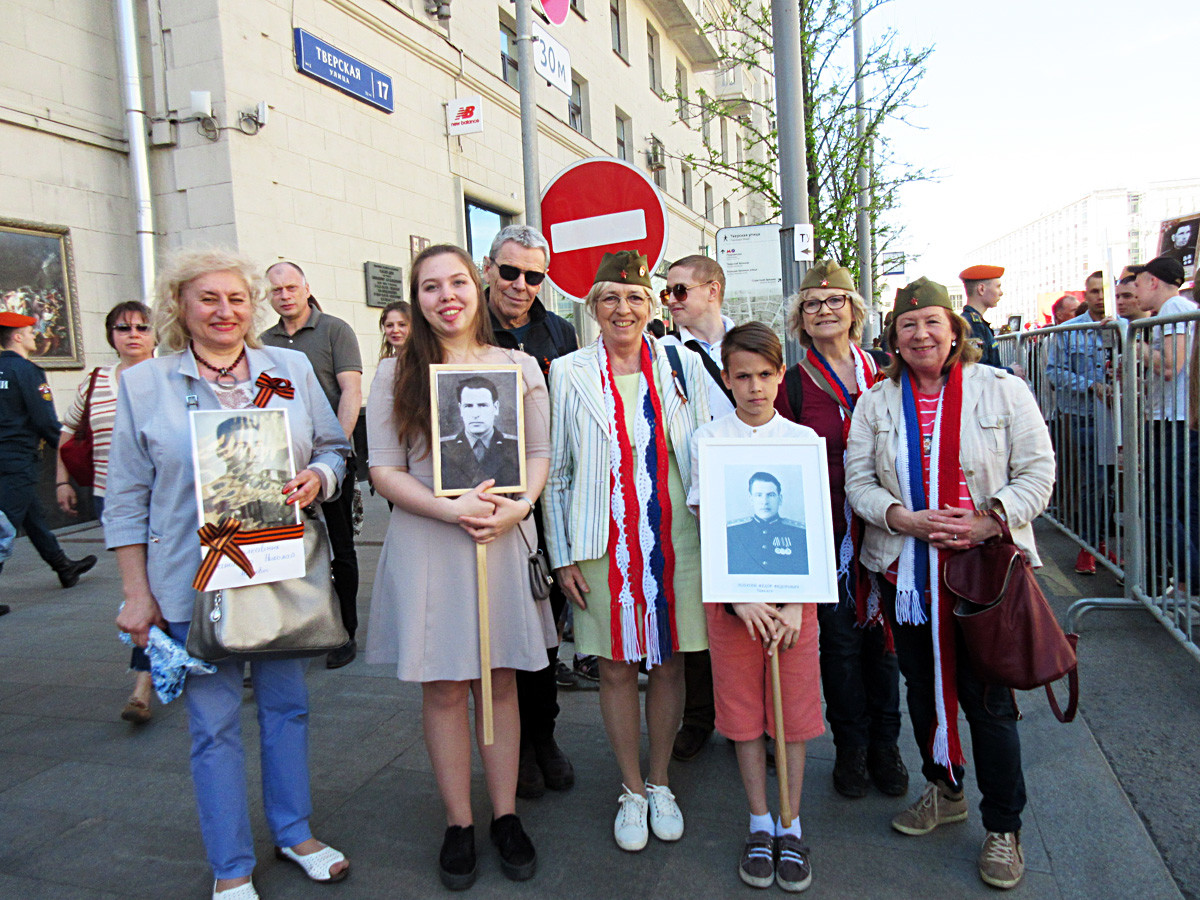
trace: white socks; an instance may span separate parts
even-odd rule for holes
[[[784,828],[780,819],[768,813],[761,816],[750,814],[750,833],[763,832],[777,836],[781,836],[785,834],[790,834],[798,838],[802,836],[801,824],[799,818],[794,816],[790,825]]]
[[[793,816],[791,823],[785,828],[779,818],[775,818],[775,833],[777,837],[789,834],[800,839],[802,835],[801,825],[798,816]]]

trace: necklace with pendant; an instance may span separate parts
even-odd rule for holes
[[[215,382],[218,386],[227,389],[237,386],[237,379],[232,372],[240,363],[247,353],[244,344],[240,353],[233,363],[226,367],[217,367],[206,360],[196,351],[194,342],[190,342],[190,348],[195,358],[201,365],[217,374]],[[222,379],[228,379],[227,383]]]

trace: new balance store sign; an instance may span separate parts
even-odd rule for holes
[[[467,97],[456,98],[447,102],[447,117],[448,133],[452,136],[479,132],[483,132],[482,113],[482,103],[480,95]]]

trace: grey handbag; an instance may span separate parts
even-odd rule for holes
[[[324,520],[311,514],[304,519],[304,542],[306,573],[303,577],[276,582],[214,591],[198,591],[186,644],[187,653],[199,659],[213,663],[233,656],[254,659],[289,658],[322,655],[347,643],[349,636],[343,624],[332,580],[330,544]]]

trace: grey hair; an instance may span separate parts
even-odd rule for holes
[[[544,254],[547,267],[550,261],[550,247],[544,235],[538,229],[526,224],[514,224],[505,227],[496,235],[491,245],[488,256],[493,261],[504,243],[512,242],[532,250],[541,250]]]
[[[812,340],[803,327],[803,315],[802,304],[807,298],[807,293],[813,288],[809,288],[795,293],[786,301],[789,311],[787,319],[788,329],[796,338],[799,344],[804,347],[811,346]],[[851,299],[852,319],[848,337],[853,344],[860,340],[867,313],[865,301],[857,291],[847,290],[842,292]]]

